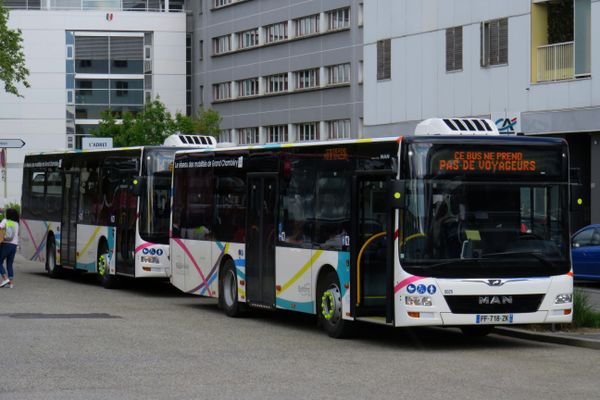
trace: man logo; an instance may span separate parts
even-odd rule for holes
[[[513,304],[513,297],[511,296],[480,296],[479,299],[479,304],[482,305],[490,305],[509,304]]]
[[[489,279],[488,281],[488,285],[491,286],[501,286],[503,284],[502,280],[498,279]]]

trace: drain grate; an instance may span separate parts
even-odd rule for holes
[[[116,316],[105,313],[83,313],[61,314],[30,313],[13,313],[11,314],[0,314],[0,317],[6,317],[18,319],[118,319],[122,317]]]

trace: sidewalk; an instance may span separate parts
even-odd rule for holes
[[[600,330],[595,330],[591,329],[587,331],[583,330],[579,332],[567,332],[563,331],[551,332],[550,331],[542,332],[504,326],[499,326],[493,331],[495,333],[506,336],[529,340],[574,346],[600,350]],[[597,290],[593,291],[584,284],[583,286],[577,284],[576,288],[586,293],[590,296],[590,304],[595,311],[600,312],[600,296]]]
[[[560,331],[554,332],[541,332],[522,329],[505,327],[496,327],[494,333],[506,336],[522,339],[580,347],[592,349],[600,350],[600,331],[592,332],[564,332]]]

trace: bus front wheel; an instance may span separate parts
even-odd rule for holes
[[[100,283],[104,288],[111,289],[116,287],[117,281],[116,276],[110,274],[109,269],[109,256],[108,249],[104,243],[99,248],[97,258],[97,267],[98,279]]]
[[[238,317],[242,315],[245,310],[245,304],[238,302],[238,283],[236,269],[234,263],[231,259],[225,260],[225,262],[219,278],[219,304],[228,316],[233,317]]]
[[[317,297],[317,316],[319,323],[330,337],[337,338],[341,338],[348,337],[351,332],[351,321],[347,321],[343,319],[342,310],[342,297],[339,282],[337,275],[334,271],[330,271],[318,284]]]

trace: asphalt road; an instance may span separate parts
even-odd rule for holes
[[[130,281],[120,290],[105,290],[88,277],[53,280],[46,277],[41,268],[21,259],[17,264],[15,289],[0,289],[0,399],[322,399],[598,399],[600,368],[600,353],[594,350],[519,340],[495,335],[476,340],[467,339],[454,329],[390,329],[367,325],[360,326],[354,339],[335,341],[316,329],[313,317],[291,313],[260,313],[241,319],[228,318],[218,310],[214,302],[181,294],[165,282]]]

